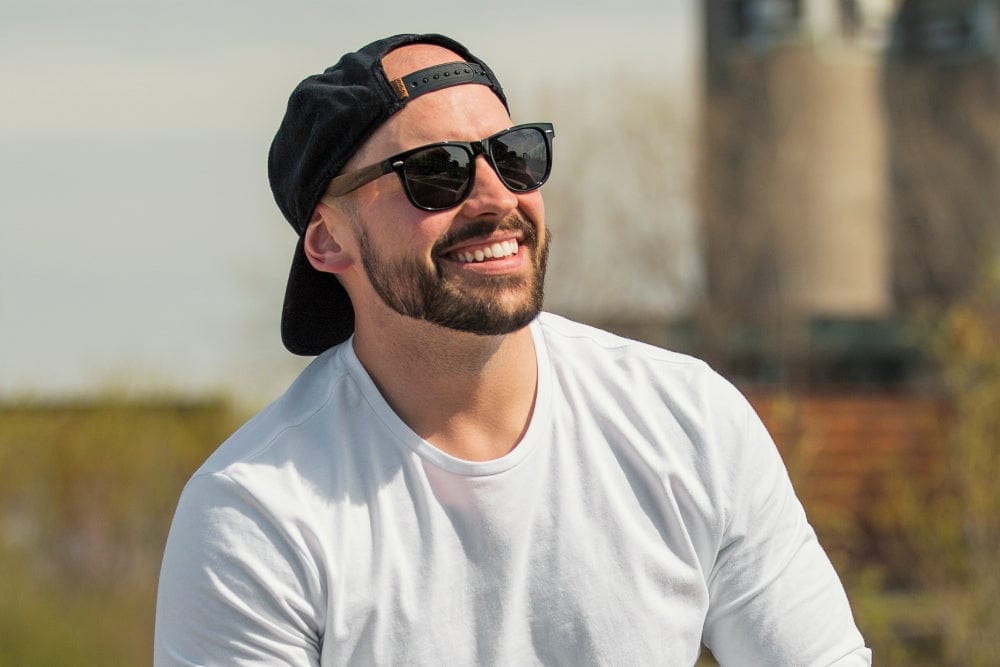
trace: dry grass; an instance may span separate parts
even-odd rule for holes
[[[150,661],[155,591],[159,561],[173,509],[183,483],[204,458],[240,421],[227,405],[219,400],[193,404],[173,401],[138,403],[109,398],[82,405],[0,405],[0,572],[0,665],[141,665]]]

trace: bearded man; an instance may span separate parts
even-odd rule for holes
[[[799,665],[870,665],[871,657],[855,624],[843,587],[809,524],[771,439],[740,392],[699,360],[625,339],[541,311],[549,233],[540,189],[551,171],[554,128],[546,122],[514,123],[496,74],[462,45],[441,35],[396,35],[368,45],[296,87],[272,146],[268,169],[275,200],[299,236],[285,297],[281,332],[289,351],[318,356],[282,396],[243,426],[206,461],[182,492],[165,551],[159,587],[155,639],[155,665],[523,665],[693,665],[706,644],[722,664]]]

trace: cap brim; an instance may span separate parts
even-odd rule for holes
[[[315,356],[348,339],[354,331],[354,311],[349,297],[338,280],[333,274],[317,271],[310,264],[303,250],[303,239],[301,236],[295,248],[285,294],[281,323],[281,333],[283,344],[292,353],[305,356]]]

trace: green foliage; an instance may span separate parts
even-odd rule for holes
[[[210,452],[239,424],[237,414],[222,401],[187,403],[166,401],[146,404],[110,399],[83,405],[0,405],[0,572],[0,665],[69,665],[146,664],[150,662],[156,581],[161,554],[173,509],[184,482]]]
[[[1000,664],[1000,620],[996,613],[1000,590],[1000,570],[995,563],[1000,550],[1000,489],[997,484],[1000,473],[1000,267],[996,267],[971,298],[952,307],[942,322],[937,338],[937,352],[942,364],[943,379],[952,397],[956,414],[952,446],[957,503],[950,519],[961,534],[960,553],[965,572],[960,605],[954,611],[953,622],[949,628],[949,649],[957,664],[984,665]]]
[[[85,405],[0,405],[0,661],[0,665],[62,665],[149,664],[157,573],[170,519],[183,484],[208,454],[237,427],[243,416],[222,401],[187,403],[165,400],[143,404],[110,398]],[[861,562],[848,547],[831,554],[848,587],[858,622],[880,664],[1000,665],[1000,624],[995,613],[995,600],[1000,599],[1000,571],[994,563],[1000,548],[1000,493],[994,484],[1000,473],[1000,278],[988,282],[980,292],[935,318],[931,337],[941,380],[953,407],[950,465],[918,483],[906,469],[891,483],[886,504],[870,510],[883,545],[884,563]],[[857,526],[837,524],[837,517],[818,514],[816,523],[848,545],[861,537]],[[787,461],[794,479],[807,474],[816,444],[804,440]],[[905,580],[890,571],[906,571]],[[707,652],[702,664],[713,664]]]
[[[995,563],[1000,550],[1000,388],[1000,273],[994,273],[971,295],[925,318],[923,325],[935,363],[934,378],[951,405],[946,464],[928,478],[901,468],[888,487],[884,504],[870,509],[882,548],[883,562],[858,569],[860,563],[842,564],[858,622],[880,662],[887,664],[1000,665],[1000,618],[995,614],[1000,593],[1000,570]]]

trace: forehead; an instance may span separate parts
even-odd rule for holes
[[[418,70],[440,64],[464,60],[456,53],[439,45],[418,43],[403,46],[395,49],[383,56],[381,63],[387,77],[390,81],[404,76]]]
[[[510,119],[505,106],[489,87],[481,84],[471,83],[450,86],[424,94],[409,101],[406,106],[381,125],[356,152],[345,166],[345,170],[367,165],[404,150],[428,143],[446,140],[477,140],[510,126]],[[462,59],[458,54],[437,45],[415,44],[396,49],[383,57],[382,64],[389,80],[402,77],[421,69]]]

